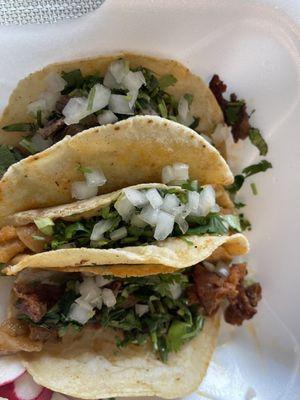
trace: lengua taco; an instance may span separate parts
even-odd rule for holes
[[[199,256],[206,258],[212,246],[216,248],[226,242],[230,234],[241,231],[239,217],[233,214],[231,203],[223,188],[217,194],[211,185],[198,187],[196,181],[187,181],[180,187],[161,184],[143,184],[125,188],[110,194],[97,196],[90,199],[42,210],[40,209],[18,213],[10,218],[10,225],[4,226],[0,231],[0,262],[14,265],[9,269],[9,273],[15,273],[27,267],[52,268],[122,264],[159,264],[174,268],[185,268],[200,261]],[[229,241],[228,246],[234,247],[234,241]],[[170,172],[171,165],[164,170]]]
[[[0,349],[2,353],[21,352],[26,368],[36,382],[55,391],[72,396],[89,399],[109,398],[116,396],[159,396],[165,398],[173,398],[186,395],[197,389],[206,371],[217,339],[221,304],[227,299],[225,318],[227,322],[238,325],[255,314],[260,295],[260,285],[246,280],[246,265],[232,261],[233,256],[247,253],[247,240],[241,235],[227,237],[222,246],[216,246],[213,240],[200,250],[199,257],[203,262],[186,269],[167,268],[161,265],[151,266],[143,270],[144,266],[124,265],[105,267],[83,267],[48,269],[32,268],[21,271],[13,288],[8,318],[0,327]],[[234,247],[226,246],[234,242]]]

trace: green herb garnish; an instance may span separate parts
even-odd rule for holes
[[[7,132],[34,132],[35,130],[36,129],[34,124],[32,123],[17,123],[13,124],[7,125],[1,128]]]
[[[259,129],[251,127],[249,130],[249,138],[252,144],[258,148],[259,152],[260,155],[264,156],[267,154],[268,150],[268,146],[266,142],[262,136],[259,130]]]
[[[258,191],[255,183],[251,183],[250,185],[253,195],[257,195],[258,193]]]
[[[165,90],[167,87],[172,86],[175,84],[176,84],[177,80],[173,75],[169,74],[168,75],[164,75],[158,80],[158,84],[161,90]]]

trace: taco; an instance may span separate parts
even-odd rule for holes
[[[245,320],[253,317],[261,294],[259,284],[246,281],[246,265],[232,262],[234,256],[246,253],[245,240],[240,234],[239,238],[228,237],[226,242],[235,241],[235,245],[230,254],[225,245],[217,247],[212,243],[207,245],[205,255],[210,254],[209,259],[203,254],[198,257],[204,261],[186,269],[170,269],[166,271],[163,266],[155,266],[155,273],[144,270],[143,275],[136,276],[137,267],[132,265],[119,265],[121,278],[114,274],[114,265],[107,270],[103,268],[77,266],[71,270],[62,268],[44,270],[37,268],[26,269],[19,273],[13,288],[8,318],[0,327],[0,352],[5,353],[22,351],[22,357],[28,371],[36,382],[55,391],[78,398],[95,399],[119,396],[156,396],[171,398],[187,395],[196,389],[204,376],[217,340],[221,304],[226,300],[229,304],[225,311],[225,319],[230,323],[239,325]]]
[[[77,167],[89,160],[92,167],[102,167],[108,182],[97,193],[108,193],[126,186],[146,182],[157,182],[162,165],[178,162],[189,162],[193,177],[202,183],[230,184],[234,178],[219,153],[194,131],[209,134],[224,118],[214,96],[206,85],[181,64],[172,61],[126,53],[115,55],[48,66],[22,80],[12,94],[0,122],[0,177],[12,164],[17,163],[4,176],[0,184],[0,217],[24,210],[63,204],[72,200],[70,188],[71,182],[81,177]],[[110,125],[126,118],[130,120]],[[95,127],[84,134],[77,133]],[[139,114],[141,118],[131,118]],[[146,114],[152,117],[142,117]]]
[[[231,234],[241,231],[239,217],[233,214],[230,209],[221,206],[229,206],[224,199],[224,189],[219,196],[211,185],[196,187],[197,183],[187,181],[182,187],[159,184],[144,184],[125,188],[115,192],[60,206],[21,212],[16,214],[10,218],[10,225],[4,226],[0,231],[0,263],[14,264],[9,270],[10,274],[16,273],[25,268],[31,267],[46,268],[78,267],[120,264],[158,264],[173,268],[184,268],[194,264],[209,256],[211,249],[228,242],[229,251],[235,247],[235,237],[240,241],[240,235],[234,236],[229,240]],[[245,249],[247,244],[243,238]]]

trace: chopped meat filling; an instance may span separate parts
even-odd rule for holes
[[[63,288],[58,286],[46,284],[39,284],[35,286],[31,287],[27,285],[23,284],[16,284],[13,289],[15,294],[19,300],[17,304],[19,310],[30,318],[33,322],[39,322],[47,312],[47,310],[53,306],[59,299],[63,292]]]
[[[47,342],[54,342],[58,339],[58,335],[57,330],[53,329],[49,329],[49,328],[32,325],[30,325],[29,328],[30,330],[29,339],[34,341]]]
[[[256,312],[255,308],[261,298],[261,286],[257,283],[245,288],[243,282],[247,272],[245,264],[234,264],[230,269],[228,277],[219,277],[216,273],[208,271],[199,263],[193,270],[194,284],[189,287],[187,292],[190,304],[200,304],[204,315],[211,316],[217,312],[224,300],[229,300],[229,305],[225,312],[225,319],[228,323],[240,325],[246,319],[251,319]]]

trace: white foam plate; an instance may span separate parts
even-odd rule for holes
[[[300,333],[299,302],[300,263],[299,249],[300,227],[299,209],[300,201],[300,135],[299,98],[300,86],[299,29],[295,21],[300,19],[300,0],[258,2],[238,0],[224,1],[209,0],[187,1],[174,0],[138,1],[107,0],[100,9],[80,19],[51,25],[12,27],[0,27],[0,108],[4,107],[11,91],[19,80],[32,71],[53,62],[124,50],[131,50],[178,59],[207,81],[213,73],[219,73],[230,88],[248,101],[249,109],[256,108],[252,121],[267,137],[271,149],[267,158],[274,164],[274,170],[253,177],[259,192],[259,196],[252,196],[248,182],[241,194],[248,204],[246,212],[253,224],[253,231],[248,235],[251,242],[250,265],[256,269],[263,288],[264,300],[255,319],[241,328],[224,327],[217,350],[206,377],[199,390],[188,399],[237,400],[241,399],[286,400],[300,399],[299,351]],[[255,160],[256,152],[246,153],[243,160],[245,164]],[[286,10],[290,17],[280,9]]]

